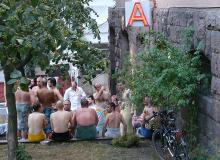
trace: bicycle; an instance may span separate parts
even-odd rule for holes
[[[176,113],[172,110],[163,110],[165,111],[155,112],[154,111],[153,116],[152,116],[146,120],[145,119],[145,123],[150,123],[148,122],[156,117],[158,117],[160,120],[158,129],[155,129],[152,136],[152,141],[154,148],[158,154],[160,159],[163,160],[167,159],[178,160],[189,160],[188,149],[185,139],[185,132],[177,128],[175,124],[176,118]]]

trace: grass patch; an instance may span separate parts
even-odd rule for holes
[[[124,148],[111,145],[111,141],[86,141],[58,143],[53,143],[45,145],[39,144],[25,144],[25,150],[31,155],[32,159],[33,160],[63,160],[61,159],[68,160],[123,160],[159,160],[153,149],[151,145],[151,142],[147,140],[141,140],[138,147]],[[7,145],[0,145],[0,159],[3,160],[8,160],[7,155]]]
[[[129,148],[134,146],[138,146],[139,144],[139,138],[137,136],[133,135],[126,135],[128,136],[124,136],[116,138],[115,137],[112,141],[112,144],[116,146]]]

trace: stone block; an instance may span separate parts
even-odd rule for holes
[[[200,97],[199,105],[200,111],[202,114],[207,116],[208,117],[209,117],[218,123],[220,123],[220,101],[217,100],[212,98],[212,97],[211,97],[204,96]]]
[[[220,42],[220,31],[212,31],[211,34],[211,49],[212,53],[220,54],[220,44],[219,46]]]
[[[212,53],[211,64],[211,71],[214,76],[219,77],[220,77],[220,54],[218,54]]]
[[[212,56],[211,47],[211,31],[207,30],[206,32],[205,47],[205,51],[204,53],[206,56],[206,58],[207,56],[210,61]]]
[[[216,14],[215,12],[216,20],[215,30],[220,31],[220,10],[218,10]]]
[[[213,98],[211,97],[201,95],[199,98],[199,106],[200,112],[204,114],[211,115],[213,111],[212,107],[213,109]]]
[[[168,23],[169,25],[178,26],[186,27],[187,25],[187,19],[188,21],[187,17],[187,14],[184,9],[179,9],[173,8],[169,10],[168,19]]]
[[[211,86],[211,91],[213,95],[216,94],[220,95],[220,78],[218,78],[214,76],[212,77]]]
[[[208,137],[209,138],[210,138],[214,137],[215,133],[215,131],[214,127],[213,122],[208,116],[203,114],[199,114],[199,125],[201,134],[202,134]]]
[[[213,30],[216,25],[216,16],[212,13],[208,13],[206,17],[206,28],[209,30]]]
[[[182,35],[183,27],[177,26],[168,26],[167,28],[167,32],[168,38],[172,41],[170,42],[179,43],[181,42]]]

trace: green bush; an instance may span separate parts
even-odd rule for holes
[[[116,137],[118,138],[113,138],[112,143],[112,144],[116,146],[129,148],[133,146],[138,146],[139,142],[139,138],[137,136],[133,135],[126,135],[128,136]]]

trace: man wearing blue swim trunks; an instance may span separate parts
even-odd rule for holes
[[[52,128],[51,130],[50,117],[51,113],[55,112],[54,111],[53,106],[52,108],[52,103],[55,103],[55,95],[53,91],[48,89],[47,86],[47,82],[46,78],[43,78],[42,81],[42,88],[40,88],[37,92],[37,97],[39,101],[42,105],[44,109],[43,113],[44,113],[48,122],[48,123],[45,129],[44,130],[48,138],[51,138]]]
[[[17,114],[18,136],[22,138],[22,139],[26,139],[27,138],[28,124],[27,126],[28,118],[28,114],[29,114],[31,110],[31,106],[30,93],[28,91],[24,91],[19,88],[21,87],[18,87],[16,93],[15,91],[16,106]]]

